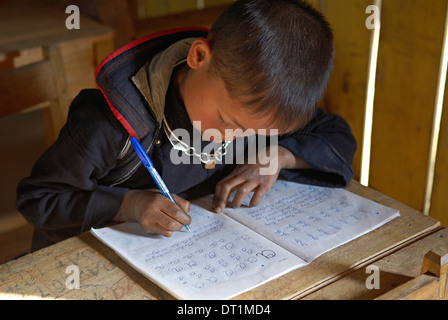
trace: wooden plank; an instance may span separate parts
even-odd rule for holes
[[[381,35],[379,49],[373,128],[370,178],[370,186],[420,211],[423,210],[432,125],[444,31],[447,0],[395,0],[393,1],[383,1]]]
[[[426,275],[421,275],[398,287],[393,289],[392,290],[377,298],[374,300],[439,300],[438,294],[440,281],[438,278]]]
[[[94,2],[97,8],[101,22],[115,29],[115,48],[118,48],[134,40],[135,35],[135,31],[131,13],[128,1],[118,0],[95,0]],[[90,1],[89,3],[84,5],[93,5]]]
[[[440,221],[444,226],[448,226],[448,199],[447,195],[448,189],[448,91],[448,87],[445,91],[444,108],[442,114],[437,155],[433,188],[430,211],[430,216]]]
[[[70,97],[73,98],[78,94],[80,90],[87,88],[95,88],[97,87],[94,74],[96,68],[103,58],[112,53],[113,31],[102,35],[61,42],[58,45],[61,55],[63,70],[66,76],[67,88],[67,92]]]
[[[157,17],[135,21],[136,37],[140,37],[157,31],[189,26],[200,26],[211,27],[214,22],[228,7],[228,4],[223,6],[207,8],[200,11],[196,10],[194,11],[181,13],[173,15],[161,17]]]
[[[183,12],[192,11],[197,9],[196,2],[195,0],[167,0],[163,1],[153,0],[145,0],[144,3],[146,16],[147,18],[164,16],[178,13]]]
[[[370,274],[366,273],[366,265],[351,274],[305,297],[304,300],[368,300],[377,298],[393,289],[402,285],[420,276],[423,261],[426,253],[433,249],[441,246],[448,247],[448,229],[446,228],[441,230],[407,246],[396,252],[370,264],[375,266],[380,270],[380,275],[379,279],[380,283],[379,289],[367,289],[366,282]]]
[[[0,266],[0,294],[23,298],[30,298],[105,299],[171,299],[171,296],[136,271],[110,249],[89,234],[83,234]],[[237,299],[283,299],[292,298],[318,286],[323,285],[354,267],[407,241],[437,227],[438,222],[370,189],[364,188],[355,183],[349,188],[361,195],[400,210],[403,215],[384,226],[366,235],[327,253],[305,267],[291,272],[284,276],[237,297]],[[66,277],[65,268],[70,265],[78,265],[81,272],[80,290],[68,290],[65,285]]]
[[[423,262],[421,271],[422,275],[428,275],[436,277],[440,280],[439,282],[438,299],[448,299],[448,246],[440,246],[433,249],[426,254]]]
[[[194,11],[199,9],[197,5],[199,1],[195,0],[167,0],[163,1],[153,0],[138,0],[139,4],[143,9],[141,18],[151,18],[164,16],[173,15],[181,13]],[[221,6],[228,6],[232,4],[233,0],[208,0],[203,2],[205,8],[211,8]]]
[[[95,88],[96,84],[94,75],[96,59],[94,53],[94,43],[88,39],[82,39],[77,41],[65,42],[58,45],[60,49],[63,70],[66,76],[67,90],[69,96],[73,98],[78,94],[80,90],[87,88]]]
[[[109,300],[126,299],[174,299],[166,293],[129,266],[125,261],[121,259],[111,250],[99,242],[88,233],[80,236],[69,239],[58,244],[9,262],[0,266],[0,299],[14,298],[19,299],[81,299],[96,300],[105,299]],[[65,274],[67,266],[78,265],[80,272],[80,288],[76,290],[67,289],[66,281],[69,274]]]
[[[23,255],[29,253],[32,237],[33,232],[34,228],[22,219],[19,225],[13,229],[6,232],[0,232],[0,264]],[[0,220],[3,224],[5,221],[4,217],[0,216]]]
[[[113,52],[115,48],[114,43],[114,36],[113,38],[112,36],[105,39],[99,39],[94,42],[95,61],[94,63],[95,67],[99,65],[103,59],[104,59],[108,56]]]
[[[70,30],[66,28],[65,22],[68,16],[65,12],[67,4],[63,1],[57,0],[27,1],[29,0],[17,0],[13,1],[0,2],[0,53],[6,53],[39,47],[43,47],[62,42],[105,35],[113,32],[112,28],[101,24],[85,16],[81,15],[80,22],[80,29]]]
[[[14,67],[17,68],[31,64],[41,61],[45,59],[45,56],[44,51],[42,47],[36,47],[34,48],[26,49],[22,50],[18,56],[14,58]]]
[[[353,167],[355,174],[355,179],[359,180],[361,165],[361,150],[363,135],[369,58],[370,46],[370,30],[366,29],[365,22],[368,16],[365,12],[367,7],[373,1],[365,0],[358,1],[336,0],[323,1],[322,11],[328,19],[334,30],[335,54],[335,63],[333,71],[324,100],[324,106],[329,112],[341,115],[349,124],[358,143],[358,151],[355,156]]]
[[[52,75],[51,63],[47,60],[17,69],[13,69],[6,71],[0,73],[0,106],[0,117],[18,113],[26,108],[45,101],[55,98],[56,94],[55,86]]]
[[[316,9],[322,12],[321,1],[322,0],[306,0],[306,2],[307,2]]]
[[[9,70],[15,67],[14,62],[16,57],[17,57],[21,54],[18,52],[11,52],[7,53],[1,53],[0,56],[0,72],[4,71]]]
[[[51,145],[56,140],[61,128],[62,128],[66,121],[69,107],[72,99],[67,92],[67,79],[64,68],[64,65],[61,53],[58,46],[51,46],[48,50],[48,58],[51,64],[52,68],[53,82],[55,83],[56,93],[54,98],[50,102],[50,107],[46,109],[46,133],[47,145]]]

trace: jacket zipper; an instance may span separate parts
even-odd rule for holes
[[[138,161],[138,163],[128,172],[123,176],[111,184],[109,185],[112,187],[116,186],[124,182],[130,178],[136,171],[142,163],[140,162],[142,161]],[[157,128],[152,140],[146,152],[149,153],[151,149],[152,149],[159,134],[161,127],[161,123],[160,123]],[[131,149],[130,145],[129,147],[130,142],[130,138],[129,136],[123,149],[123,150],[127,150],[126,153],[130,151],[126,149]]]

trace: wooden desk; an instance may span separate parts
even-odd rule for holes
[[[405,280],[416,275],[416,266],[421,266],[424,255],[436,245],[448,247],[448,234],[446,229],[439,230],[439,222],[385,196],[371,189],[363,187],[354,182],[348,190],[383,204],[400,210],[401,216],[378,229],[366,235],[326,253],[307,266],[296,270],[240,296],[236,299],[254,299],[345,298],[350,299],[374,296],[365,289],[365,266],[374,263],[387,272],[400,272],[401,266],[408,266],[412,271],[402,275],[400,284]],[[170,295],[136,271],[120,258],[110,249],[101,243],[90,234],[86,233],[28,255],[0,266],[0,298],[99,299],[173,299]],[[66,280],[69,275],[65,273],[66,266],[77,265],[80,270],[80,289],[69,290],[66,286]],[[390,278],[385,275],[383,288],[379,295],[392,286],[395,282],[385,282]],[[354,276],[356,285],[347,286],[347,281],[351,283]],[[395,270],[387,267],[387,263],[394,265]],[[401,254],[402,250],[413,254]]]

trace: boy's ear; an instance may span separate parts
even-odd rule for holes
[[[211,47],[209,41],[203,38],[197,38],[193,43],[190,48],[189,53],[187,57],[187,63],[191,69],[197,69],[208,64],[210,60],[211,52]]]

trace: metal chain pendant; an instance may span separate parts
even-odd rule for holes
[[[164,130],[170,142],[175,150],[178,150],[183,152],[187,155],[191,157],[196,157],[202,164],[204,169],[215,169],[217,162],[222,162],[222,157],[227,154],[227,148],[232,141],[224,141],[221,147],[218,148],[215,153],[211,154],[205,152],[197,153],[194,147],[190,147],[189,145],[177,138],[170,128],[164,116],[163,118]]]

